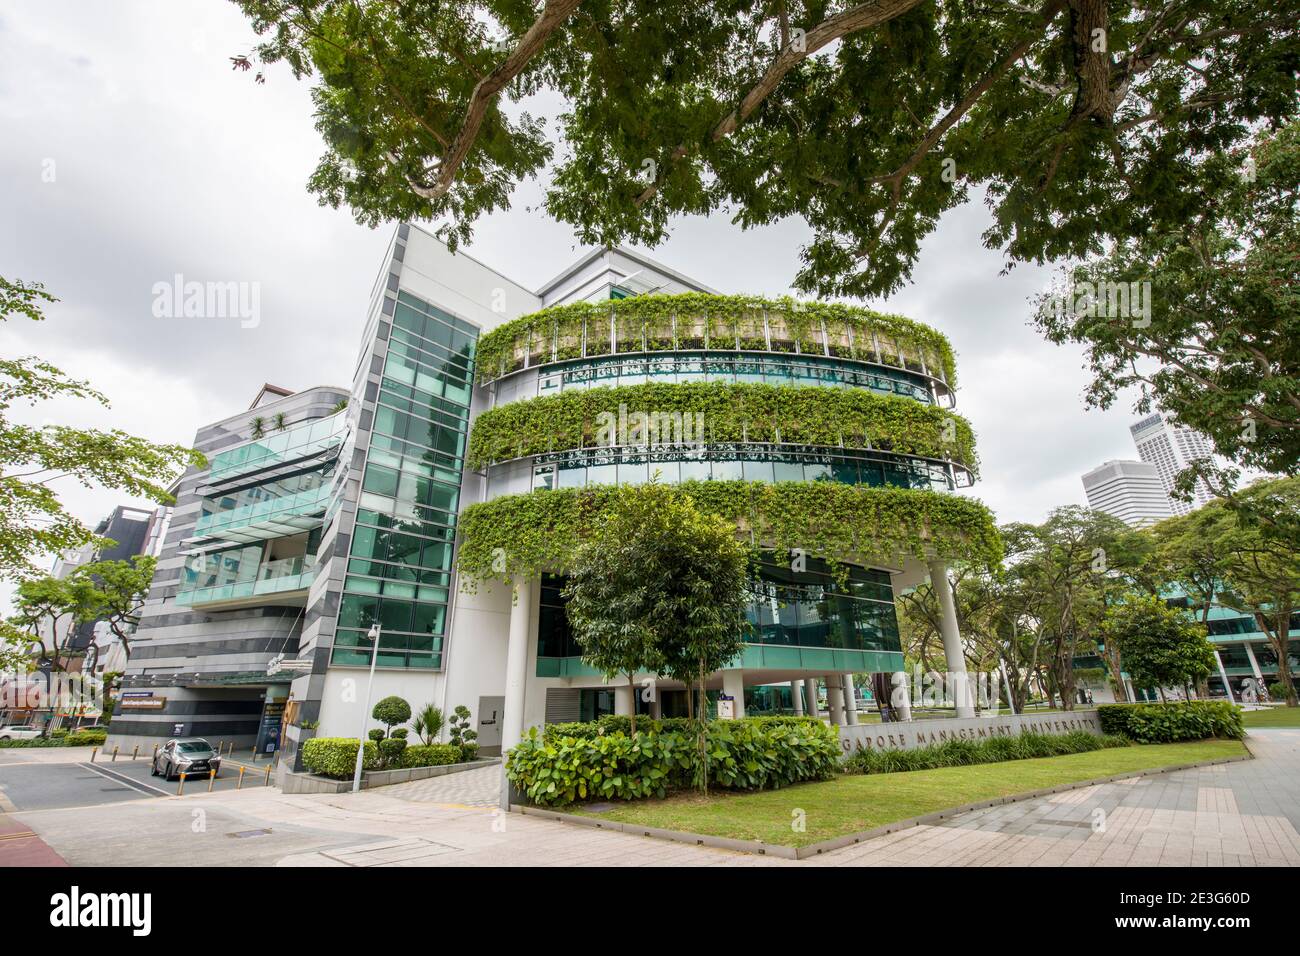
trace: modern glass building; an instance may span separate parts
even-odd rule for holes
[[[953,354],[940,333],[907,319],[840,305],[726,296],[640,254],[621,249],[592,251],[535,291],[463,254],[453,254],[422,228],[399,226],[373,288],[352,383],[293,392],[267,387],[248,410],[199,429],[195,441],[210,465],[181,479],[175,513],[124,684],[131,702],[114,721],[112,746],[195,734],[280,752],[292,768],[302,741],[312,735],[355,736],[361,723],[366,671],[377,654],[374,699],[397,693],[415,706],[469,707],[485,753],[511,745],[528,725],[611,712],[677,713],[685,691],[653,675],[639,675],[636,688],[606,681],[583,663],[562,605],[567,541],[539,525],[527,532],[544,543],[524,562],[521,541],[496,540],[497,517],[528,504],[587,512],[611,487],[655,479],[696,495],[707,508],[742,498],[749,512],[733,517],[758,551],[743,654],[709,681],[738,713],[816,708],[824,690],[831,721],[855,720],[852,673],[893,673],[904,667],[894,603],[899,591],[946,570],[946,561],[996,547],[988,511],[959,493],[978,472],[970,426],[956,414]],[[768,521],[781,500],[817,494],[840,519],[796,542]],[[944,638],[953,670],[965,673],[954,613],[946,613]]]

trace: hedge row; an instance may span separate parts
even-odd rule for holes
[[[653,726],[643,733],[640,720],[634,737],[620,730],[607,732],[591,731],[590,735],[539,734],[536,728],[506,756],[507,777],[533,804],[564,805],[587,799],[630,800],[662,795],[691,785],[700,754],[693,721],[689,728],[661,730]],[[757,719],[710,721],[705,729],[709,785],[736,790],[774,789],[801,781],[827,779],[837,771],[839,760],[837,730],[818,721]],[[664,723],[679,728],[678,722],[645,721],[649,725]],[[577,725],[586,734],[589,725]]]
[[[0,740],[0,748],[34,748],[57,747],[86,746],[102,746],[106,739],[107,734],[103,732],[83,732],[67,734],[61,737],[40,737],[24,740],[18,739]]]
[[[302,747],[303,765],[309,772],[337,779],[349,779],[354,775],[357,752],[357,738],[318,738],[309,739]],[[431,744],[407,746],[397,751],[388,768],[393,769],[448,765],[476,759],[478,745]],[[384,768],[384,760],[376,741],[368,740],[365,745],[362,769],[372,771]]]
[[[631,718],[627,715],[608,714],[587,722],[565,722],[546,724],[541,731],[544,741],[549,742],[562,737],[572,737],[590,739],[603,735],[615,733],[631,734]],[[687,717],[655,719],[639,715],[636,724],[637,733],[694,733],[695,721]],[[819,718],[775,715],[771,716],[743,718],[743,722],[763,727],[779,725],[823,724]]]
[[[1241,739],[1246,735],[1239,706],[1226,701],[1180,701],[1165,703],[1103,705],[1097,708],[1103,732],[1110,734],[1119,734],[1140,743],[1164,743],[1201,740],[1209,738]]]
[[[1099,736],[1086,731],[1073,731],[1065,734],[1054,735],[1026,732],[1013,736],[993,737],[978,741],[964,740],[950,740],[945,743],[908,750],[857,750],[846,760],[844,769],[849,773],[870,774],[902,772],[1056,756],[1132,745],[1127,738],[1111,735]]]

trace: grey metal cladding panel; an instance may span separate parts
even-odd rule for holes
[[[377,375],[381,375],[384,367],[384,355],[372,355],[371,362],[371,373]]]
[[[155,642],[133,649],[132,659],[137,661],[168,659],[190,660],[243,655],[252,659],[257,658],[268,659],[275,656],[297,641],[297,634],[285,633],[277,638],[265,637],[254,642],[244,639],[230,639],[181,644]]]

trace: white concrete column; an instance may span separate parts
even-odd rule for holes
[[[908,673],[901,671],[890,675],[891,693],[890,705],[896,709],[899,719],[903,721],[912,721],[912,714],[910,704],[910,692],[908,682]]]
[[[528,652],[532,618],[538,584],[534,579],[516,575],[513,579],[515,597],[510,612],[502,738],[502,754],[519,743],[523,736]]]
[[[940,613],[940,624],[948,674],[956,701],[956,717],[974,717],[976,715],[969,685],[953,596],[947,575],[947,563],[942,560],[934,560],[929,562],[931,584],[936,596]]]
[[[856,694],[852,674],[843,674],[842,679],[843,692],[845,700],[845,707],[846,725],[851,726],[857,725],[858,721]]]
[[[803,680],[806,700],[806,712],[808,716],[819,717],[818,690],[817,679],[809,677]]]
[[[1263,683],[1263,675],[1253,651],[1251,642],[1247,641],[1243,643],[1254,675],[1257,681],[1262,685]]]
[[[533,607],[538,585],[534,579],[517,575],[512,580],[514,595],[509,619],[504,708],[502,719],[502,756],[521,741],[524,727],[525,695]],[[510,805],[510,791],[503,760],[501,767],[500,807],[507,810]]]
[[[790,685],[792,696],[792,703],[795,716],[803,716],[805,712],[804,700],[805,694],[802,682],[798,680],[792,680]]]
[[[662,703],[661,692],[656,683],[650,687],[653,695],[650,704],[650,712],[652,719],[658,720],[662,718]]]
[[[727,669],[722,671],[723,694],[734,698],[734,715],[737,719],[745,717],[743,669]]]
[[[1223,683],[1226,695],[1229,701],[1235,703],[1236,701],[1219,652],[1216,647],[1214,652],[1216,663],[1222,683]]]
[[[827,700],[830,723],[835,726],[843,726],[845,722],[844,712],[843,685],[839,674],[827,674],[825,678],[827,690]]]
[[[629,716],[634,712],[635,706],[634,700],[635,686],[628,684],[614,687],[615,711],[616,715]]]

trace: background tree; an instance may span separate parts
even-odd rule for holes
[[[1214,651],[1203,626],[1190,621],[1182,611],[1170,607],[1157,596],[1135,596],[1124,603],[1111,608],[1106,614],[1104,627],[1107,643],[1120,647],[1126,669],[1137,687],[1157,687],[1163,700],[1165,687],[1182,686],[1190,691],[1189,684],[1205,680],[1215,667]]]
[[[1300,516],[1300,477],[1260,481],[1241,492],[1247,506],[1244,510],[1234,509],[1222,500],[1212,501],[1200,510],[1205,513],[1205,533],[1213,538],[1226,554],[1223,589],[1219,596],[1220,602],[1253,618],[1258,629],[1266,635],[1278,660],[1278,681],[1284,689],[1288,706],[1297,706],[1298,702],[1290,662],[1292,620],[1300,605],[1300,540],[1270,533],[1252,518],[1255,504],[1267,498],[1272,502],[1264,507]]]
[[[72,646],[80,625],[95,619],[101,606],[101,597],[93,582],[83,576],[71,576],[65,579],[45,575],[20,581],[14,595],[15,614],[9,619],[15,633],[21,634],[30,654],[35,654],[38,661],[48,665],[53,672],[67,671],[73,658],[81,655],[83,651]]]
[[[236,69],[284,61],[298,78],[313,76],[314,116],[327,148],[308,185],[324,204],[347,205],[363,224],[398,218],[436,220],[449,243],[466,239],[479,216],[507,205],[515,182],[540,172],[561,147],[545,207],[588,243],[661,242],[671,217],[727,210],[746,228],[800,216],[813,230],[796,283],[823,294],[880,295],[898,287],[912,271],[920,245],[944,212],[982,192],[995,216],[983,240],[1015,263],[1096,254],[1107,240],[1122,241],[1194,217],[1223,186],[1212,161],[1245,141],[1255,125],[1277,126],[1296,113],[1294,73],[1300,60],[1296,0],[1044,0],[1031,4],[985,0],[875,0],[832,7],[820,2],[722,3],[691,0],[547,0],[541,7],[512,0],[235,0],[263,40],[252,51],[231,58]],[[547,88],[566,101],[554,139],[543,121],[500,105],[501,93],[517,101]]]
[[[97,603],[95,619],[104,621],[109,630],[121,643],[125,656],[129,659],[131,652],[131,640],[140,619],[140,612],[144,605],[155,573],[157,559],[151,556],[137,555],[127,560],[102,560],[89,563],[77,569],[72,576],[89,580],[95,588]],[[93,673],[101,650],[97,642],[93,642],[88,649],[87,671]]]
[[[154,444],[116,429],[106,431],[54,425],[35,427],[14,423],[8,415],[16,404],[34,405],[59,397],[87,398],[108,407],[108,400],[87,383],[70,378],[54,366],[32,355],[13,359],[0,358],[0,577],[19,577],[37,572],[34,562],[39,556],[80,547],[96,539],[91,530],[65,510],[53,486],[61,479],[72,479],[87,487],[99,486],[164,503],[173,502],[166,489],[183,466],[201,467],[205,461],[200,453],[179,445]],[[39,285],[0,279],[0,322],[18,315],[41,322],[44,305],[58,301]]]
[[[1116,243],[1109,253],[1067,271],[1059,289],[1040,297],[1036,323],[1051,341],[1084,344],[1093,379],[1087,394],[1088,404],[1107,409],[1129,387],[1140,387],[1136,410],[1147,413],[1155,405],[1173,414],[1180,423],[1210,436],[1218,453],[1244,466],[1293,475],[1300,469],[1300,245],[1296,209],[1300,186],[1300,123],[1292,122],[1275,134],[1261,133],[1244,168],[1241,155],[1219,154],[1205,168],[1224,184],[1218,195],[1186,222],[1174,223]],[[1147,315],[1112,307],[1107,285],[1150,283]],[[1095,300],[1077,290],[1098,289]]]

